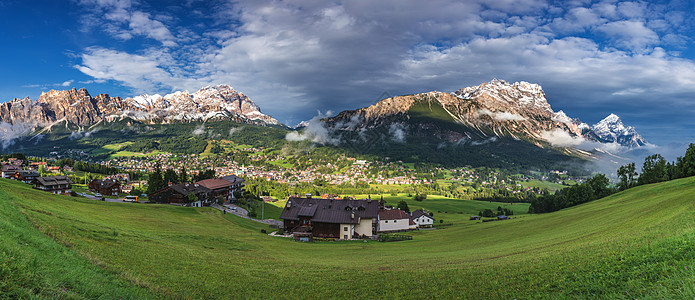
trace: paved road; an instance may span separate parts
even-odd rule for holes
[[[272,219],[267,219],[261,220],[252,218],[247,216],[248,212],[245,210],[241,208],[231,204],[225,205],[227,207],[223,207],[219,205],[215,204],[211,205],[211,207],[212,207],[222,211],[226,211],[228,213],[234,214],[240,217],[248,219],[254,221],[270,225],[273,225],[282,226],[284,222],[276,220]],[[237,211],[236,212],[232,210],[231,211],[231,207],[237,207]],[[242,214],[241,210],[242,212],[243,210],[244,214]]]
[[[228,213],[234,214],[240,217],[265,224],[282,226],[283,225],[282,221],[271,219],[260,220],[248,217],[248,211],[243,208],[237,206],[232,204],[226,204],[224,207],[216,204],[210,206],[222,211],[226,211]],[[123,198],[114,198],[104,197],[104,201],[111,202],[130,203],[122,201]],[[93,200],[99,200],[102,199],[91,194],[83,193],[79,193],[77,194]],[[236,208],[236,210],[233,209]]]
[[[123,201],[123,197],[114,198],[111,196],[104,196],[104,200],[102,201],[109,202],[118,202],[129,203]],[[78,191],[78,195],[80,195],[92,200],[101,200],[101,198],[99,197],[97,197],[91,194],[83,193],[79,193]]]

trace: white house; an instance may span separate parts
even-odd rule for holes
[[[423,210],[417,210],[413,212],[411,216],[411,221],[412,219],[414,223],[416,223],[418,227],[430,227],[432,226],[434,222],[434,218],[431,217],[428,213]]]
[[[410,216],[406,212],[399,209],[383,209],[379,211],[378,218],[378,232],[401,231],[405,231],[410,229]]]

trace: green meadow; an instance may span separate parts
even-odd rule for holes
[[[461,220],[444,229],[426,230],[412,233],[414,240],[388,243],[354,241],[301,243],[262,234],[266,226],[209,208],[188,208],[150,204],[108,203],[64,196],[55,196],[33,190],[21,183],[0,179],[0,294],[25,298],[36,296],[52,298],[240,298],[453,298],[511,299],[544,298],[666,299],[695,297],[695,183],[694,177],[635,188],[592,202],[549,214],[534,215],[522,214],[509,221],[481,222]],[[463,209],[444,200],[433,197],[420,202],[409,202],[411,209],[420,205],[451,213]]]

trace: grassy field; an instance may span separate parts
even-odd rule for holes
[[[391,205],[396,207],[401,200],[405,200],[410,210],[412,211],[423,208],[432,212],[436,221],[442,220],[446,223],[460,223],[471,224],[469,217],[473,215],[478,215],[479,212],[485,209],[491,209],[496,212],[498,206],[512,210],[515,216],[528,213],[529,203],[507,203],[483,201],[452,199],[437,195],[429,195],[424,201],[415,201],[412,197],[408,197],[407,194],[398,194],[397,196],[383,195],[387,205]],[[359,195],[359,198],[366,198],[368,195]],[[378,196],[372,199],[379,199]]]
[[[527,182],[520,182],[523,187],[527,187],[545,189],[552,192],[568,187],[567,186],[560,184],[552,182],[536,180],[530,180]],[[567,181],[568,186],[569,185],[569,181]]]
[[[261,234],[262,225],[207,208],[186,208],[164,205],[109,203],[47,194],[29,189],[25,184],[0,180],[0,242],[0,292],[8,286],[15,292],[51,296],[67,285],[76,298],[92,298],[101,292],[108,298],[303,298],[504,298],[632,298],[695,298],[695,177],[636,188],[606,198],[553,213],[540,215],[521,215],[510,221],[460,223],[444,229],[415,232],[413,241],[389,243],[355,241],[300,243]],[[41,242],[24,245],[14,232],[20,232]],[[74,268],[91,272],[75,279],[63,273]],[[32,288],[46,283],[54,283],[45,293]],[[89,276],[96,276],[93,281],[79,281]],[[8,270],[7,262],[20,264]],[[43,251],[42,245],[53,247],[51,251]],[[19,280],[32,275],[40,279]]]

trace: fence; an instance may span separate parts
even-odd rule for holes
[[[389,242],[398,241],[411,240],[414,238],[413,237],[409,235],[397,234],[380,234],[378,240],[381,242]]]

